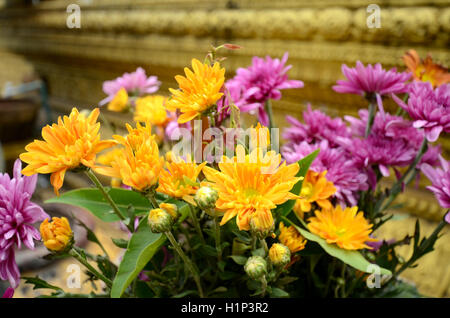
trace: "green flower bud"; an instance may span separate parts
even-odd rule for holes
[[[207,212],[212,210],[215,208],[215,204],[219,196],[218,197],[218,193],[215,189],[205,186],[203,186],[198,189],[194,197],[194,200],[199,208]]]
[[[279,243],[274,243],[271,247],[269,251],[269,258],[273,265],[277,266],[278,267],[283,267],[287,265],[290,261],[291,259],[291,255],[290,251],[288,247],[284,245]]]
[[[163,203],[160,208],[152,209],[149,214],[148,219],[148,223],[153,233],[160,233],[170,231],[177,217],[177,210],[176,205]]]
[[[248,259],[244,267],[244,269],[248,276],[253,279],[256,280],[260,278],[267,273],[267,263],[263,257],[259,256],[253,256],[249,258]]]

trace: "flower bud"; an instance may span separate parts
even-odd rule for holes
[[[47,249],[54,252],[61,252],[69,250],[72,246],[74,242],[73,237],[73,233],[70,226],[69,222],[66,217],[59,218],[54,216],[51,223],[48,218],[43,221],[40,226],[40,231],[43,242]]]
[[[172,204],[162,203],[159,208],[153,209],[150,212],[148,218],[148,223],[153,233],[160,233],[169,231],[172,227],[177,217],[177,209],[176,205]]]
[[[290,261],[291,257],[291,254],[289,248],[282,244],[276,243],[271,246],[271,247],[269,251],[269,258],[273,265],[277,266],[278,267],[283,267],[287,265]]]
[[[253,256],[249,258],[248,259],[244,267],[244,269],[248,276],[253,279],[256,280],[260,278],[267,273],[267,262],[260,256]]]
[[[269,209],[263,209],[259,210],[256,210],[250,219],[250,228],[251,232],[255,234],[258,238],[263,239],[272,233],[274,229],[274,222],[273,218],[272,213]]]
[[[215,208],[215,204],[218,198],[218,192],[214,189],[210,187],[205,186],[201,186],[197,191],[194,197],[194,200],[200,209],[205,211],[209,211]]]

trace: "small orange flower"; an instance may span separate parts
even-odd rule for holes
[[[292,226],[286,227],[281,221],[279,225],[280,233],[280,234],[278,238],[280,242],[284,245],[288,247],[291,253],[295,253],[299,251],[304,249],[307,242],[307,240]]]
[[[73,242],[73,233],[67,218],[63,217],[62,218],[54,217],[53,216],[51,224],[48,218],[43,221],[40,226],[40,230],[41,236],[45,246],[50,250],[55,252],[59,252],[64,250],[70,247]]]
[[[159,151],[158,146],[152,134],[150,125],[142,126],[138,123],[136,128],[132,128],[129,124],[125,124],[129,134],[125,137],[117,135],[113,136],[125,149],[111,162],[110,167],[104,166],[99,166],[95,167],[95,171],[101,174],[122,180],[123,184],[130,186],[139,191],[145,191],[157,184],[159,176],[162,170],[164,163],[163,157],[159,157]]]
[[[421,59],[415,50],[408,50],[402,58],[409,71],[412,73],[414,79],[418,81],[430,82],[434,88],[450,82],[450,74],[448,71],[448,69],[441,65],[437,64],[433,62],[431,56],[428,54],[424,61]]]
[[[299,167],[297,163],[287,166],[285,162],[281,163],[281,156],[273,151],[269,151],[264,156],[261,149],[256,149],[248,155],[245,154],[245,150],[240,144],[236,148],[236,156],[232,158],[223,157],[223,162],[219,163],[219,171],[206,166],[202,169],[208,181],[205,184],[215,189],[219,193],[219,198],[216,202],[216,208],[225,213],[220,224],[224,224],[237,215],[236,221],[240,230],[249,230],[251,217],[256,211],[266,209],[270,210],[290,199],[295,199],[299,197],[289,192],[299,179],[296,177]]]
[[[342,209],[339,205],[335,208],[319,211],[315,211],[315,217],[309,218],[308,228],[311,232],[318,235],[323,238],[329,243],[335,243],[341,248],[349,250],[356,250],[366,248],[370,248],[364,243],[371,241],[378,241],[369,236],[372,226],[364,217],[363,212],[358,212],[358,206]]]
[[[167,170],[165,169],[161,171],[159,179],[159,186],[157,191],[164,193],[175,198],[182,198],[189,203],[193,203],[193,198],[199,187],[197,180],[198,176],[206,164],[206,162],[199,164],[193,163],[190,157],[188,156],[186,161],[180,158],[173,158],[176,159],[168,163],[166,160],[166,166]]]
[[[169,89],[172,94],[172,98],[167,101],[166,106],[169,111],[176,111],[178,108],[182,114],[178,118],[178,123],[185,123],[193,119],[210,108],[224,95],[220,92],[225,80],[225,68],[220,68],[220,64],[217,62],[212,66],[208,64],[203,64],[196,59],[192,59],[192,64],[193,72],[187,68],[184,69],[186,77],[178,75],[175,78],[179,85],[179,90],[173,89]]]
[[[332,182],[328,181],[325,177],[327,170],[320,173],[315,172],[309,169],[302,184],[302,187],[300,195],[300,199],[297,199],[296,203],[293,209],[296,214],[301,218],[303,218],[303,213],[311,211],[311,203],[316,202],[322,209],[328,209],[332,208],[332,206],[328,199],[330,197],[336,192],[336,189]]]
[[[126,110],[128,106],[128,95],[127,91],[123,88],[121,88],[116,94],[112,100],[108,103],[107,108],[108,110],[116,112],[122,112]]]
[[[51,173],[50,181],[54,188],[55,193],[59,195],[59,190],[62,186],[66,171],[77,168],[81,166],[92,167],[94,166],[97,153],[107,148],[114,146],[116,142],[112,140],[101,141],[99,132],[100,124],[96,122],[99,115],[99,108],[94,109],[87,118],[74,107],[69,116],[59,117],[58,124],[48,125],[42,129],[42,136],[44,140],[36,140],[25,147],[26,152],[21,154],[20,159],[29,165],[22,170],[23,175],[29,176],[38,173],[44,174]]]

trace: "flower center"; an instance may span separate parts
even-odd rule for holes
[[[307,182],[305,182],[304,184],[303,182],[302,188],[300,194],[302,197],[306,198],[310,198],[312,196],[313,190],[313,185],[311,183]]]

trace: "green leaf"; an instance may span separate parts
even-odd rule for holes
[[[279,288],[273,287],[271,293],[271,297],[277,298],[288,297],[289,297],[289,293]]]
[[[232,255],[230,256],[229,257],[234,260],[233,261],[239,265],[245,265],[245,264],[247,261],[247,257],[235,255]]]
[[[72,190],[58,196],[45,201],[45,203],[62,203],[77,206],[88,210],[104,222],[113,222],[121,220],[114,212],[99,190],[94,188],[81,188],[83,189]],[[135,215],[142,215],[148,212],[152,207],[147,198],[134,191],[120,188],[113,188],[109,190],[109,194],[118,207],[124,215],[128,215],[128,209],[131,204],[134,209]]]
[[[62,291],[62,289],[56,286],[50,284],[43,280],[37,276],[35,277],[22,277],[20,278],[25,280],[25,283],[34,285],[33,288],[33,290],[38,289],[52,289],[58,291]]]
[[[305,177],[308,170],[312,163],[315,159],[319,153],[320,149],[316,149],[316,150],[302,159],[297,162],[300,168],[296,176],[301,178],[293,187],[290,192],[299,195],[302,187],[303,179]],[[282,216],[287,216],[292,210],[295,204],[296,200],[290,200],[280,205],[277,209]]]
[[[111,238],[111,239],[116,246],[120,248],[127,248],[129,241],[124,239],[118,238],[119,239],[113,238]]]
[[[116,276],[113,282],[111,293],[111,298],[120,298],[126,289],[138,275],[153,256],[164,243],[167,238],[162,234],[153,233],[147,223],[145,217],[140,223],[137,231],[132,236],[129,242],[128,247],[121,262]]]
[[[341,260],[343,262],[363,272],[372,273],[369,269],[370,269],[372,264],[367,261],[362,255],[361,253],[355,250],[347,250],[339,248],[337,245],[328,243],[323,239],[316,235],[310,232],[299,227],[287,218],[283,217],[283,219],[295,227],[297,231],[309,241],[313,241],[317,243],[330,255]],[[380,274],[387,275],[392,275],[391,271],[380,267]]]

